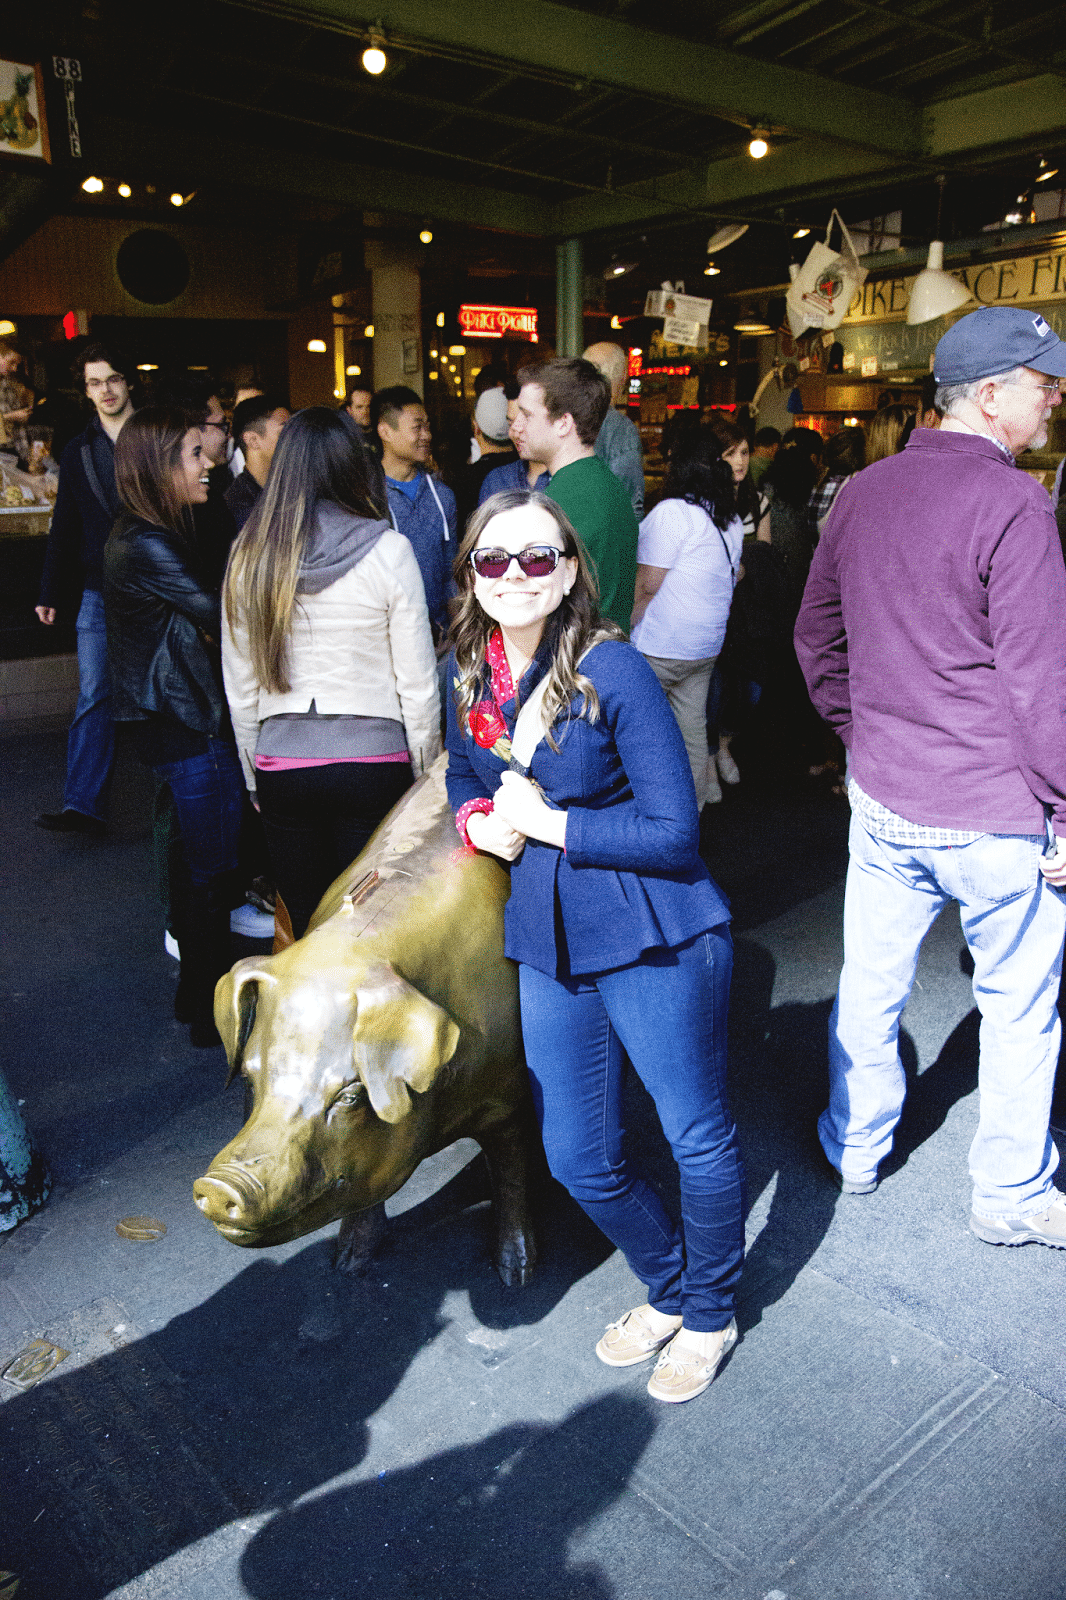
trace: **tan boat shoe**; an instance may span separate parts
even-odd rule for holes
[[[656,1399],[669,1403],[680,1403],[701,1395],[711,1383],[721,1362],[739,1339],[735,1319],[726,1327],[718,1352],[707,1358],[681,1343],[683,1335],[676,1337],[662,1350],[648,1385],[648,1393]]]
[[[672,1320],[674,1325],[660,1335],[655,1333],[643,1314],[652,1308],[646,1304],[629,1312],[608,1327],[595,1348],[596,1355],[605,1364],[615,1367],[626,1367],[644,1362],[660,1351],[675,1335],[681,1325],[681,1317]]]

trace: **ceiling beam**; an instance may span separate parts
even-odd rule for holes
[[[904,168],[887,156],[876,156],[823,141],[801,140],[776,148],[766,160],[754,164],[746,155],[712,163],[703,170],[672,173],[656,180],[623,187],[607,194],[585,196],[555,205],[551,216],[556,235],[582,234],[628,228],[680,212],[710,217],[744,211],[757,214],[823,195],[834,195],[872,184],[881,185],[903,175],[913,177],[913,168]]]
[[[989,89],[932,104],[926,108],[926,152],[932,160],[987,153],[997,149],[1021,149],[1060,139],[1066,134],[1066,82],[1060,77],[1046,75],[1023,82]]]
[[[149,180],[164,172],[176,178],[186,173],[192,187],[218,172],[243,173],[248,187],[275,194],[324,200],[338,207],[403,212],[422,217],[429,206],[439,220],[539,236],[551,232],[551,208],[536,198],[487,187],[338,160],[275,148],[264,141],[251,143],[216,138],[188,130],[178,138],[164,126],[102,116],[92,124],[92,161],[99,170],[133,175],[135,168]]]
[[[918,154],[921,138],[920,109],[894,96],[867,91],[830,79],[556,4],[551,0],[524,0],[520,12],[503,0],[483,0],[476,6],[457,5],[454,0],[325,0],[231,0],[243,8],[295,17],[363,35],[376,19],[401,50],[406,39],[464,51],[470,58],[522,65],[574,80],[599,84],[749,125],[757,121],[778,129],[809,133],[900,156]]]

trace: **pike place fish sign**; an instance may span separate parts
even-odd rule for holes
[[[974,295],[974,307],[1066,301],[1066,250],[1055,251],[949,269]],[[906,318],[910,291],[917,273],[866,281],[854,296],[845,318],[845,326],[884,321],[900,321]]]

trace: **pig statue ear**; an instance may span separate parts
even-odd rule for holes
[[[251,957],[240,961],[217,982],[214,999],[215,1023],[223,1043],[230,1067],[226,1088],[240,1070],[242,1053],[254,1023],[259,981],[273,982],[274,978],[261,957]]]
[[[353,1029],[354,1065],[376,1115],[389,1124],[397,1123],[408,1113],[411,1104],[409,1090],[423,1092],[431,1087],[439,1070],[454,1054],[461,1030],[443,1009],[417,991],[385,962],[366,973],[355,995],[356,1013]]]

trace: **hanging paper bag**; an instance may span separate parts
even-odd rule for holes
[[[788,291],[787,302],[790,323],[801,318],[806,326],[829,330],[839,327],[855,294],[865,281],[867,272],[860,264],[847,228],[835,207],[829,219],[824,242],[816,241]],[[842,241],[840,251],[831,250],[829,242],[835,220],[840,226]]]

